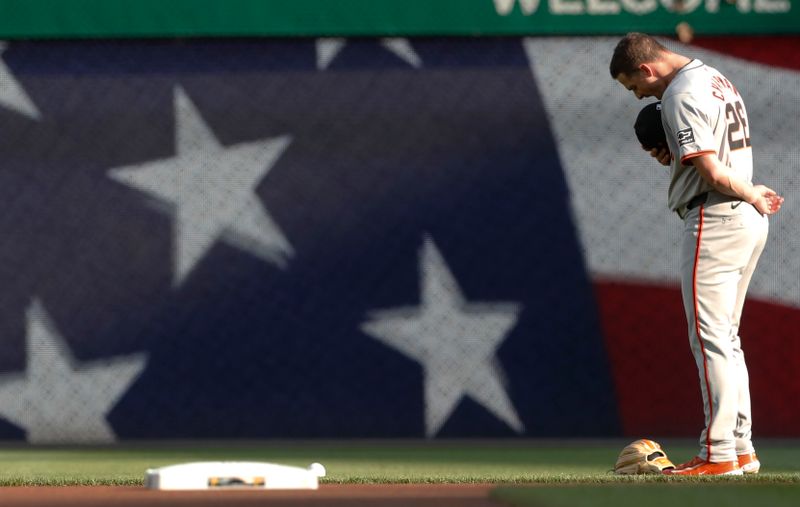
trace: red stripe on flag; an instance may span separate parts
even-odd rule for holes
[[[698,372],[691,354],[679,287],[605,279],[595,281],[594,287],[624,434],[631,437],[651,436],[657,438],[672,436],[697,438],[703,427],[703,414]],[[754,299],[750,297],[745,304],[741,329],[742,343],[750,374],[754,437],[800,437],[800,411],[796,402],[800,397],[800,342],[797,338],[800,327],[800,309]]]
[[[698,36],[692,41],[692,45],[712,50],[739,58],[756,62],[767,65],[796,70],[800,70],[800,35],[774,35],[770,36]]]

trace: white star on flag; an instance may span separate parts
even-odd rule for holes
[[[16,111],[24,115],[37,120],[40,119],[41,115],[38,109],[28,96],[24,89],[13,75],[1,57],[8,45],[4,42],[0,41],[0,106]]]
[[[423,63],[421,59],[407,38],[381,38],[379,42],[386,49],[410,65],[415,68],[421,68]],[[317,66],[317,70],[325,70],[338,55],[347,43],[347,39],[343,38],[318,38],[316,42]]]
[[[177,87],[175,93],[176,139],[176,157],[111,169],[109,175],[112,179],[142,191],[155,198],[157,202],[167,204],[174,214],[174,270],[173,285],[180,285],[191,271],[218,239],[285,268],[288,258],[294,255],[293,249],[281,230],[265,209],[255,190],[289,145],[292,138],[285,136],[227,146],[222,146],[203,120],[200,114],[182,88]]]
[[[105,418],[142,371],[146,362],[146,356],[142,354],[123,356],[82,363],[76,361],[43,307],[37,300],[27,309],[27,368],[25,373],[0,374],[0,416],[26,430],[28,441],[32,443],[96,443],[113,442],[117,437]]]
[[[524,427],[505,389],[504,374],[495,353],[517,321],[520,305],[512,303],[468,303],[462,294],[458,284],[431,238],[426,235],[420,254],[421,295],[419,307],[373,311],[369,316],[371,320],[361,325],[363,331],[421,364],[424,372],[425,418],[426,435],[431,438],[439,431],[464,396],[468,396],[519,433],[524,432]]]

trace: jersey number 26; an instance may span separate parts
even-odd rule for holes
[[[741,102],[738,101],[734,104],[730,103],[726,103],[726,118],[728,122],[728,130],[727,128],[729,146],[731,151],[751,146],[748,125],[744,108]]]

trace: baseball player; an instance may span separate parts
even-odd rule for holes
[[[650,154],[664,165],[671,166],[667,205],[685,221],[681,252],[681,288],[691,347],[699,373],[705,417],[705,427],[701,433],[699,454],[691,460],[663,473],[674,475],[738,475],[758,472],[760,465],[751,440],[751,416],[748,374],[738,332],[747,288],[767,238],[769,216],[779,211],[784,199],[767,186],[751,184],[753,170],[750,125],[743,100],[736,87],[716,69],[667,49],[650,35],[631,32],[620,40],[614,51],[610,66],[610,75],[638,98],[655,97],[661,100],[661,117],[668,147],[651,149]]]

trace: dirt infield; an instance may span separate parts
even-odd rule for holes
[[[376,506],[401,507],[496,507],[503,505],[489,499],[489,492],[494,486],[486,484],[476,485],[441,484],[404,484],[400,485],[322,485],[319,490],[297,491],[261,490],[190,491],[186,492],[156,491],[133,487],[14,487],[0,488],[0,504],[4,507],[26,507],[39,506],[70,507],[120,506],[124,507],[145,506],[149,507],[218,506],[248,507],[252,506],[287,507],[311,506],[315,507]]]

